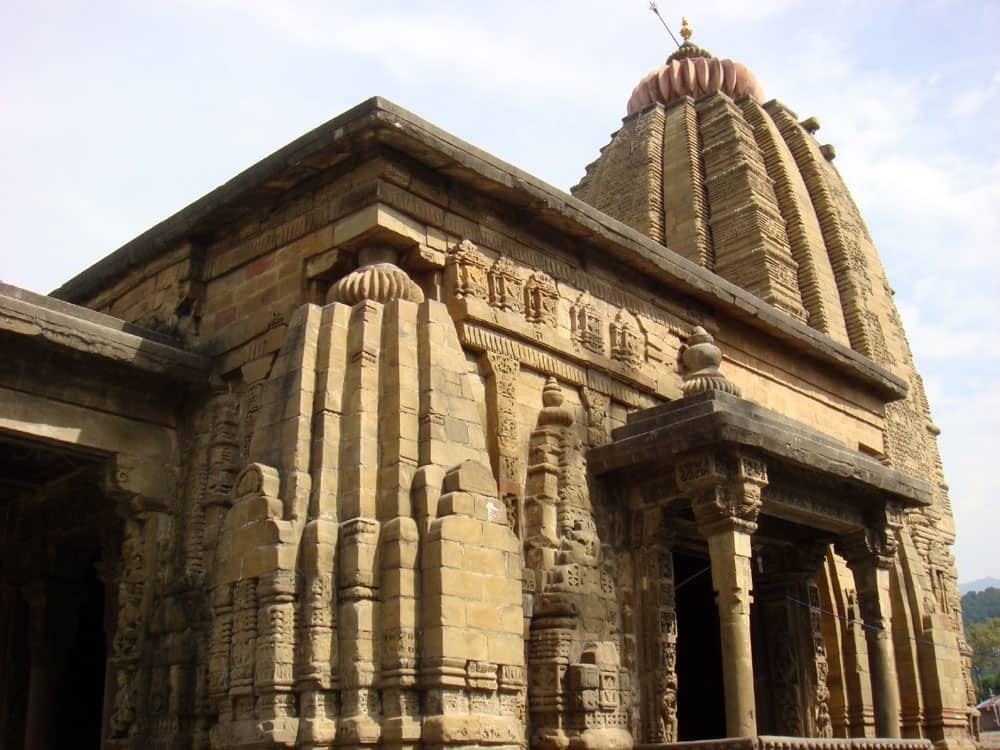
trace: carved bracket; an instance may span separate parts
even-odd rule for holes
[[[750,533],[756,530],[756,523],[761,505],[761,490],[768,482],[765,462],[761,458],[743,451],[705,451],[684,456],[675,467],[678,488],[691,499],[692,507],[699,525],[706,534],[710,535],[717,530],[740,527]]]

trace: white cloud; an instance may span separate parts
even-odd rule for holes
[[[956,117],[968,117],[978,114],[1000,91],[1000,72],[994,74],[986,85],[977,85],[963,91],[954,97],[951,107],[951,114]]]

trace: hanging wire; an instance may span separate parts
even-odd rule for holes
[[[785,600],[842,621],[848,624],[856,624],[866,629],[878,632],[886,632],[885,628],[865,623],[859,619],[846,617],[790,596],[784,596]],[[909,640],[918,643],[961,652],[958,647],[918,638],[907,636]],[[1000,655],[972,651],[973,656],[1000,661]]]
[[[672,32],[660,13],[656,3],[650,0],[649,5],[649,10],[657,16],[676,46],[681,48],[681,44]]]
[[[686,578],[674,587],[675,592],[684,586],[692,581],[710,570],[711,566],[709,565]]]
[[[834,612],[798,599],[794,597],[785,595],[784,599],[792,603],[834,618],[849,624],[856,624],[865,629],[877,632],[885,632],[885,628],[865,623],[861,620],[856,618],[849,618]],[[907,636],[909,640],[918,643],[961,652],[961,648],[924,639]],[[675,592],[712,569],[709,565],[684,579],[675,586]],[[1000,661],[1000,655],[972,650],[971,656]]]

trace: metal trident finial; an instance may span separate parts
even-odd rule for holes
[[[682,46],[667,25],[660,13],[656,3],[652,0],[649,1],[649,10],[656,15],[677,47]]]

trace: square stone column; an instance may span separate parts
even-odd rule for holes
[[[869,658],[877,737],[900,738],[900,697],[891,632],[891,606],[889,574],[897,549],[896,533],[902,524],[902,510],[895,506],[887,505],[880,518],[870,526],[837,540],[836,547],[846,561],[854,576],[858,594],[859,607],[864,626]]]
[[[802,539],[783,545],[770,545],[760,550],[755,585],[755,632],[766,633],[765,643],[757,643],[757,657],[766,661],[766,669],[758,669],[765,684],[758,683],[758,705],[767,716],[758,718],[763,733],[795,737],[833,738],[829,702],[827,649],[822,630],[819,589],[816,580],[826,558],[828,542],[821,538],[814,540]]]
[[[752,600],[751,537],[757,526],[756,522],[761,504],[760,489],[768,483],[764,461],[751,455],[735,451],[708,451],[688,455],[678,462],[676,471],[679,488],[690,498],[699,529],[708,542],[713,583],[719,614],[723,672],[727,737],[753,736],[757,734],[750,622],[750,607]]]

